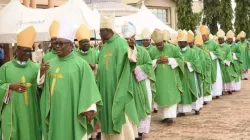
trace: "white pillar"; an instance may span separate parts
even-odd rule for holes
[[[36,8],[36,0],[31,0],[31,6],[32,8]]]
[[[175,9],[176,11],[176,7],[171,7],[171,12],[170,21],[171,19],[170,24],[173,29],[177,29],[176,24],[177,26],[176,18],[177,20],[177,15]]]
[[[53,0],[48,0],[48,6],[49,8],[53,8],[54,6]]]
[[[23,0],[23,5],[27,7],[29,7],[29,3],[30,5],[29,0]]]

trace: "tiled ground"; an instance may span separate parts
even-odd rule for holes
[[[202,109],[200,115],[196,116],[193,114],[188,114],[187,116],[175,119],[175,123],[171,126],[168,126],[160,123],[160,119],[157,114],[153,114],[151,127],[151,131],[149,135],[145,140],[250,140],[250,80],[246,81],[242,81],[242,88],[241,92],[237,92],[232,95],[224,95],[219,99],[215,99]]]

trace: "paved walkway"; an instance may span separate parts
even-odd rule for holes
[[[215,99],[207,105],[201,110],[201,115],[197,116],[193,114],[189,114],[185,117],[177,118],[172,126],[168,126],[160,123],[160,119],[157,114],[153,114],[151,127],[151,131],[149,135],[145,140],[250,140],[250,80],[246,81],[242,81],[242,88],[241,92],[237,92],[232,95],[224,95],[219,99]]]

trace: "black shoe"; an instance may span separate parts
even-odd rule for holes
[[[169,118],[167,118],[166,121],[167,124],[169,125],[173,124],[173,119]]]
[[[101,132],[98,132],[96,138],[98,140],[102,139],[101,138]]]
[[[236,92],[236,90],[231,91],[234,92]]]
[[[206,101],[204,101],[203,105],[207,105],[209,103]]]
[[[138,133],[138,136],[141,137],[143,136],[143,133]]]
[[[228,91],[228,94],[231,95],[232,95],[232,91]]]
[[[179,113],[178,112],[177,117],[181,117],[185,116],[185,113]]]
[[[195,115],[200,115],[200,111],[195,111]]]
[[[219,99],[221,97],[217,96],[216,95],[216,99]]]
[[[162,120],[161,119],[161,123],[166,123],[167,122],[167,118],[166,118]]]
[[[142,140],[142,138],[135,138],[135,140]]]
[[[248,78],[244,78],[244,80],[248,80]]]
[[[153,113],[158,113],[158,110],[154,109]]]

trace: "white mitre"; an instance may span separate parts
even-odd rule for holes
[[[61,38],[69,40],[72,42],[74,42],[76,32],[77,28],[77,26],[71,23],[67,20],[64,19],[60,21],[60,25],[58,34],[57,38]]]
[[[127,22],[127,21],[123,24],[122,29],[122,34],[124,38],[130,38],[136,34],[136,28],[131,22]]]

